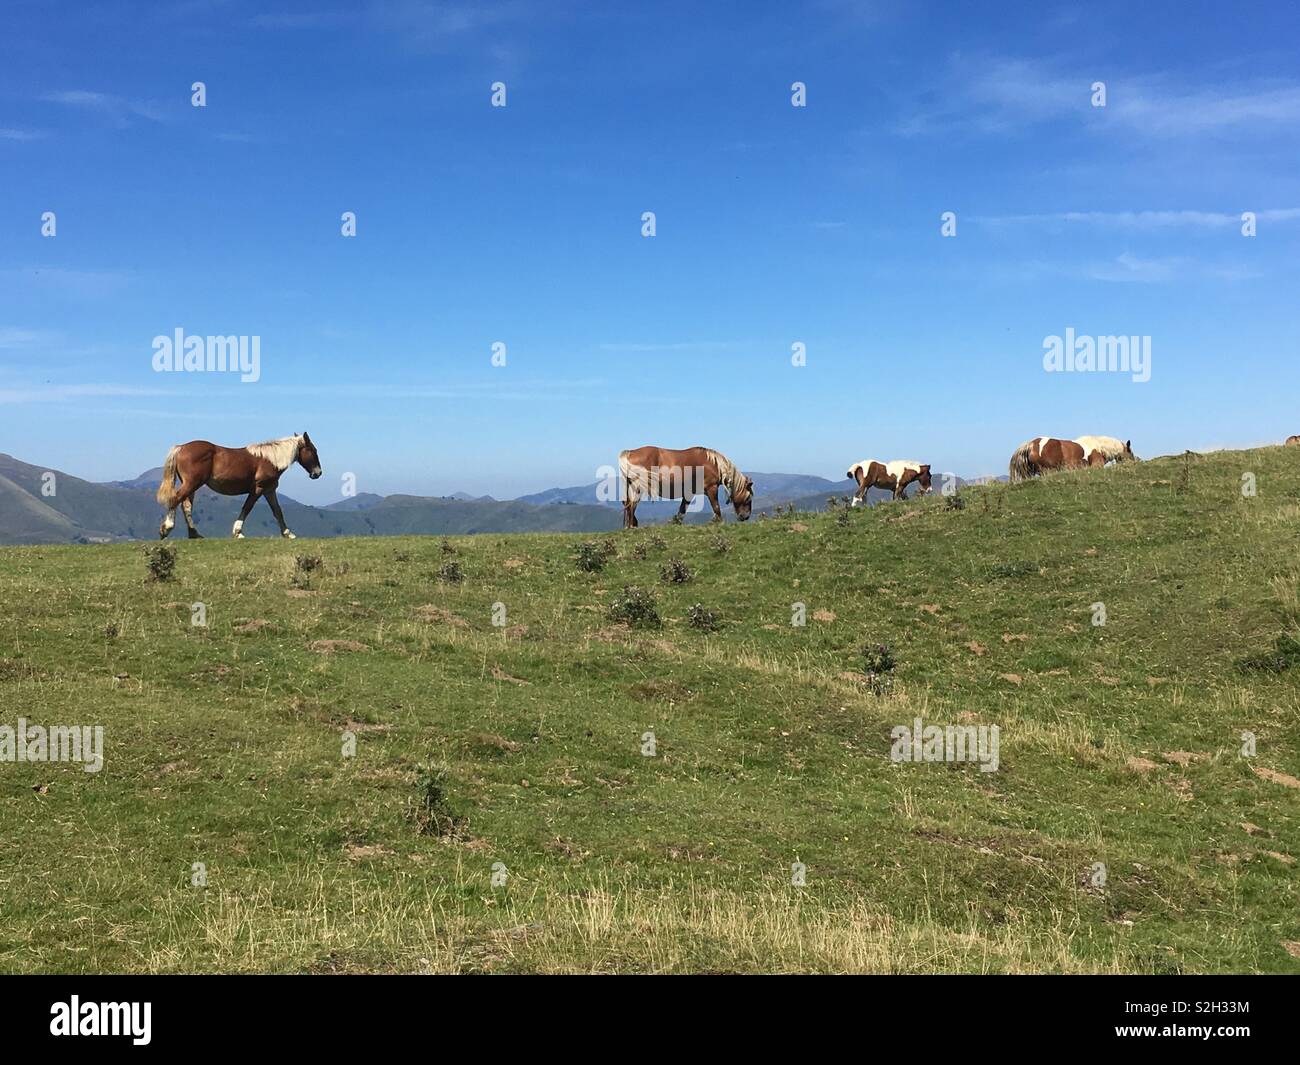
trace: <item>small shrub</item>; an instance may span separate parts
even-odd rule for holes
[[[601,549],[607,560],[617,556],[618,550],[616,541],[611,537],[605,539],[601,545]]]
[[[635,627],[656,627],[662,624],[652,592],[633,586],[625,586],[621,595],[612,602],[608,611],[609,620],[626,623]]]
[[[945,509],[949,511],[959,511],[964,509],[966,505],[965,499],[958,493],[954,493],[945,497]]]
[[[1007,579],[1023,577],[1037,572],[1038,567],[1034,564],[1026,561],[1013,561],[1015,562],[997,563],[990,566],[988,572],[991,577]]]
[[[464,574],[459,563],[453,560],[444,563],[438,570],[438,579],[446,583],[461,583],[464,579]]]
[[[658,551],[664,550],[667,546],[667,542],[663,535],[657,532],[650,535],[648,542],[651,548]]]
[[[839,510],[835,519],[837,526],[846,527],[852,522],[852,510],[847,507]]]
[[[428,764],[419,766],[417,770],[416,788],[417,793],[408,810],[408,816],[415,824],[420,834],[444,837],[456,835],[467,818],[456,813],[448,800],[449,771],[441,765]]]
[[[114,622],[110,622],[105,626],[104,633],[105,637],[111,639],[115,639],[119,636],[120,632],[118,624]]]
[[[166,545],[158,544],[145,549],[146,564],[150,580],[164,582],[173,579],[176,559],[175,549]]]
[[[577,567],[584,572],[598,572],[603,569],[608,556],[601,546],[594,541],[585,541],[579,544],[575,557]]]
[[[826,505],[828,510],[835,510],[840,504],[839,498],[833,495],[828,497]]]
[[[688,609],[688,622],[691,627],[707,632],[718,631],[719,623],[717,616],[714,612],[704,608],[702,604],[696,603]]]
[[[323,568],[323,562],[320,556],[299,555],[295,557],[295,566],[290,581],[292,588],[305,589],[309,587],[311,574]]]
[[[718,554],[726,554],[731,550],[733,545],[730,540],[721,535],[715,535],[710,542],[710,546],[713,551]]]
[[[687,564],[680,559],[672,558],[661,569],[661,579],[668,583],[683,584],[692,580],[693,576]]]
[[[645,542],[638,542],[632,548],[630,554],[631,558],[638,561],[646,559],[648,554],[647,546]]]
[[[872,693],[876,695],[885,695],[893,689],[893,671],[896,665],[896,660],[891,649],[885,644],[863,645],[860,652],[863,658],[864,672],[867,684]]]
[[[896,665],[896,660],[892,651],[886,644],[866,644],[859,650],[863,660],[865,673],[892,673]]]
[[[443,540],[440,546],[441,552],[445,555],[451,555],[456,553],[456,549],[448,540]]]
[[[682,525],[684,521],[684,515],[677,511],[670,519],[670,524],[677,525]]]

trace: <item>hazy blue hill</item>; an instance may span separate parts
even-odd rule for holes
[[[598,532],[622,527],[621,502],[598,502],[595,484],[551,489],[506,501],[461,492],[445,497],[364,493],[319,507],[304,505],[282,490],[279,495],[290,529],[304,537],[427,535],[522,532]],[[41,489],[46,468],[0,454],[0,544],[56,543],[155,538],[162,512],[155,499],[162,468],[150,469],[130,480],[96,484],[55,470],[55,495],[43,496]],[[793,503],[800,510],[825,510],[827,497],[850,495],[855,486],[849,480],[834,481],[811,475],[754,472],[756,513]],[[203,536],[227,537],[243,501],[242,497],[224,497],[204,488],[195,496],[194,519]],[[637,510],[641,524],[667,523],[678,511],[678,502],[645,501]],[[279,535],[267,504],[259,502],[245,523],[246,536]],[[709,522],[713,514],[702,496],[700,510],[686,514],[689,525]],[[871,491],[870,503],[888,498],[888,493]],[[724,517],[735,520],[730,506],[724,504]],[[179,514],[176,536],[186,535]]]

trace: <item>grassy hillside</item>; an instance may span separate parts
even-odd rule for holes
[[[685,971],[1300,971],[1300,663],[1286,637],[1300,635],[1300,449],[1277,448],[1060,475],[1022,485],[965,488],[961,510],[936,497],[851,512],[602,535],[614,552],[598,572],[575,565],[582,536],[530,534],[456,539],[179,541],[174,580],[149,583],[141,544],[0,550],[0,722],[104,724],[107,762],[97,775],[73,765],[0,765],[0,969],[7,971]],[[890,730],[916,718],[999,725],[1001,766],[890,762]],[[662,625],[631,628],[606,614],[626,584],[653,591]],[[878,695],[858,677],[865,643],[889,645],[897,661],[891,689]],[[696,602],[719,615],[711,635],[686,622]],[[682,585],[660,578],[672,558],[694,575]],[[191,603],[205,603],[208,626],[191,626]],[[792,862],[806,865],[806,886],[792,886]],[[1244,730],[1257,737],[1254,758],[1241,755]],[[294,558],[313,554],[324,564],[304,573]],[[807,625],[791,625],[794,603],[806,604]],[[191,884],[194,862],[205,864],[206,887]],[[1257,478],[1253,499],[1239,490],[1245,472]]]

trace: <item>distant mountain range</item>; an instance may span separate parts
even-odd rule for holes
[[[299,503],[281,491],[279,496],[289,527],[301,537],[387,535],[449,535],[512,532],[597,532],[621,528],[621,503],[597,500],[597,482],[588,485],[551,489],[506,501],[461,492],[449,497],[361,494],[320,507]],[[162,468],[151,469],[130,480],[97,483],[0,454],[0,544],[87,543],[156,538],[162,511],[154,498]],[[813,475],[751,473],[756,488],[755,509],[759,513],[792,503],[800,510],[824,510],[828,497],[850,495],[855,486],[848,480],[833,481]],[[222,497],[204,488],[195,497],[194,522],[205,536],[227,536],[242,504],[242,497]],[[279,535],[267,504],[259,503],[245,524],[245,535]],[[678,508],[677,502],[645,502],[638,509],[638,519],[647,524],[668,521]],[[686,514],[688,523],[705,523],[712,518],[706,499],[698,512]],[[868,502],[878,502],[889,494],[872,489]],[[186,536],[180,514],[173,538]],[[724,517],[735,520],[730,506],[724,506]]]

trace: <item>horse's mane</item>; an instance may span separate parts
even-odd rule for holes
[[[302,441],[302,437],[295,435],[283,438],[247,445],[246,450],[256,457],[265,459],[273,464],[279,471],[284,471],[293,463]]]
[[[735,499],[739,487],[743,487],[745,482],[745,476],[728,458],[718,451],[706,448],[705,451],[708,458],[713,462],[717,469],[720,482],[725,486],[731,499]]]
[[[1115,460],[1125,453],[1125,443],[1113,437],[1093,435],[1086,435],[1078,438],[1074,441],[1084,448],[1086,454],[1094,450],[1102,453],[1107,460]]]

